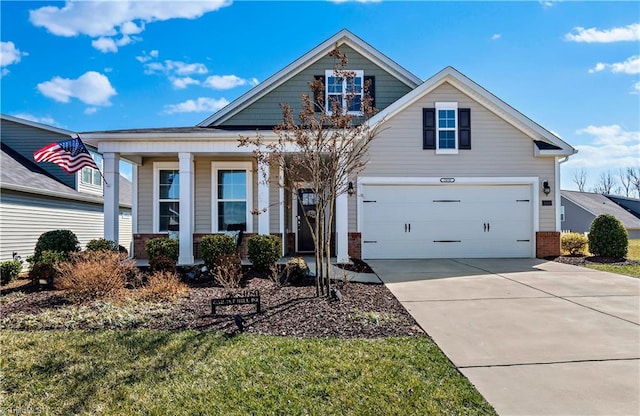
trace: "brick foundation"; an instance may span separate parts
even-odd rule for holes
[[[133,234],[133,246],[134,250],[133,257],[137,259],[146,259],[148,258],[146,253],[145,246],[147,240],[154,238],[167,237],[167,233],[161,233],[157,234]]]
[[[543,258],[551,256],[558,256],[561,254],[560,243],[560,232],[536,232],[536,258]]]
[[[361,259],[361,233],[355,232],[349,232],[348,235],[348,253],[351,258]]]

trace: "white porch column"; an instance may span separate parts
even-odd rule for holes
[[[119,242],[119,158],[119,154],[115,153],[103,153],[103,174],[106,182],[103,187],[104,201],[103,213],[104,223],[104,239]]]
[[[258,219],[258,234],[265,235],[270,235],[269,223],[270,221],[269,198],[269,184],[270,172],[268,164],[259,162],[258,165],[258,211],[259,212]]]
[[[284,256],[286,251],[287,239],[285,223],[285,191],[283,186],[284,182],[284,172],[281,166],[278,167],[279,193],[279,199],[278,197],[279,205],[279,225],[280,231],[282,238],[282,256]]]
[[[193,245],[193,228],[194,208],[193,204],[194,188],[194,172],[193,153],[181,153],[179,155],[179,199],[180,203],[179,210],[179,253],[178,264],[187,265],[194,264]]]
[[[336,201],[336,247],[337,263],[349,262],[348,247],[348,200],[349,196],[346,192],[337,196]]]

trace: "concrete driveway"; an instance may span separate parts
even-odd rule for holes
[[[381,279],[449,358],[501,415],[640,415],[640,279],[534,259],[447,259],[443,260],[381,260],[368,262]]]

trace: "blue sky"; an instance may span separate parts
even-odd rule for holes
[[[581,151],[563,165],[563,189],[577,189],[572,180],[573,172],[583,167],[588,173],[587,189],[595,185],[602,171],[640,165],[640,4],[636,2],[407,2],[385,1],[257,2],[223,0],[188,2],[115,1],[107,2],[1,1],[1,112],[76,131],[194,125],[345,27],[424,80],[449,64]]]

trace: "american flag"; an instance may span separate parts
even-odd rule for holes
[[[36,162],[51,162],[57,164],[68,173],[74,173],[85,167],[89,167],[100,170],[83,143],[78,136],[77,138],[50,144],[35,152],[34,153],[34,158]]]

